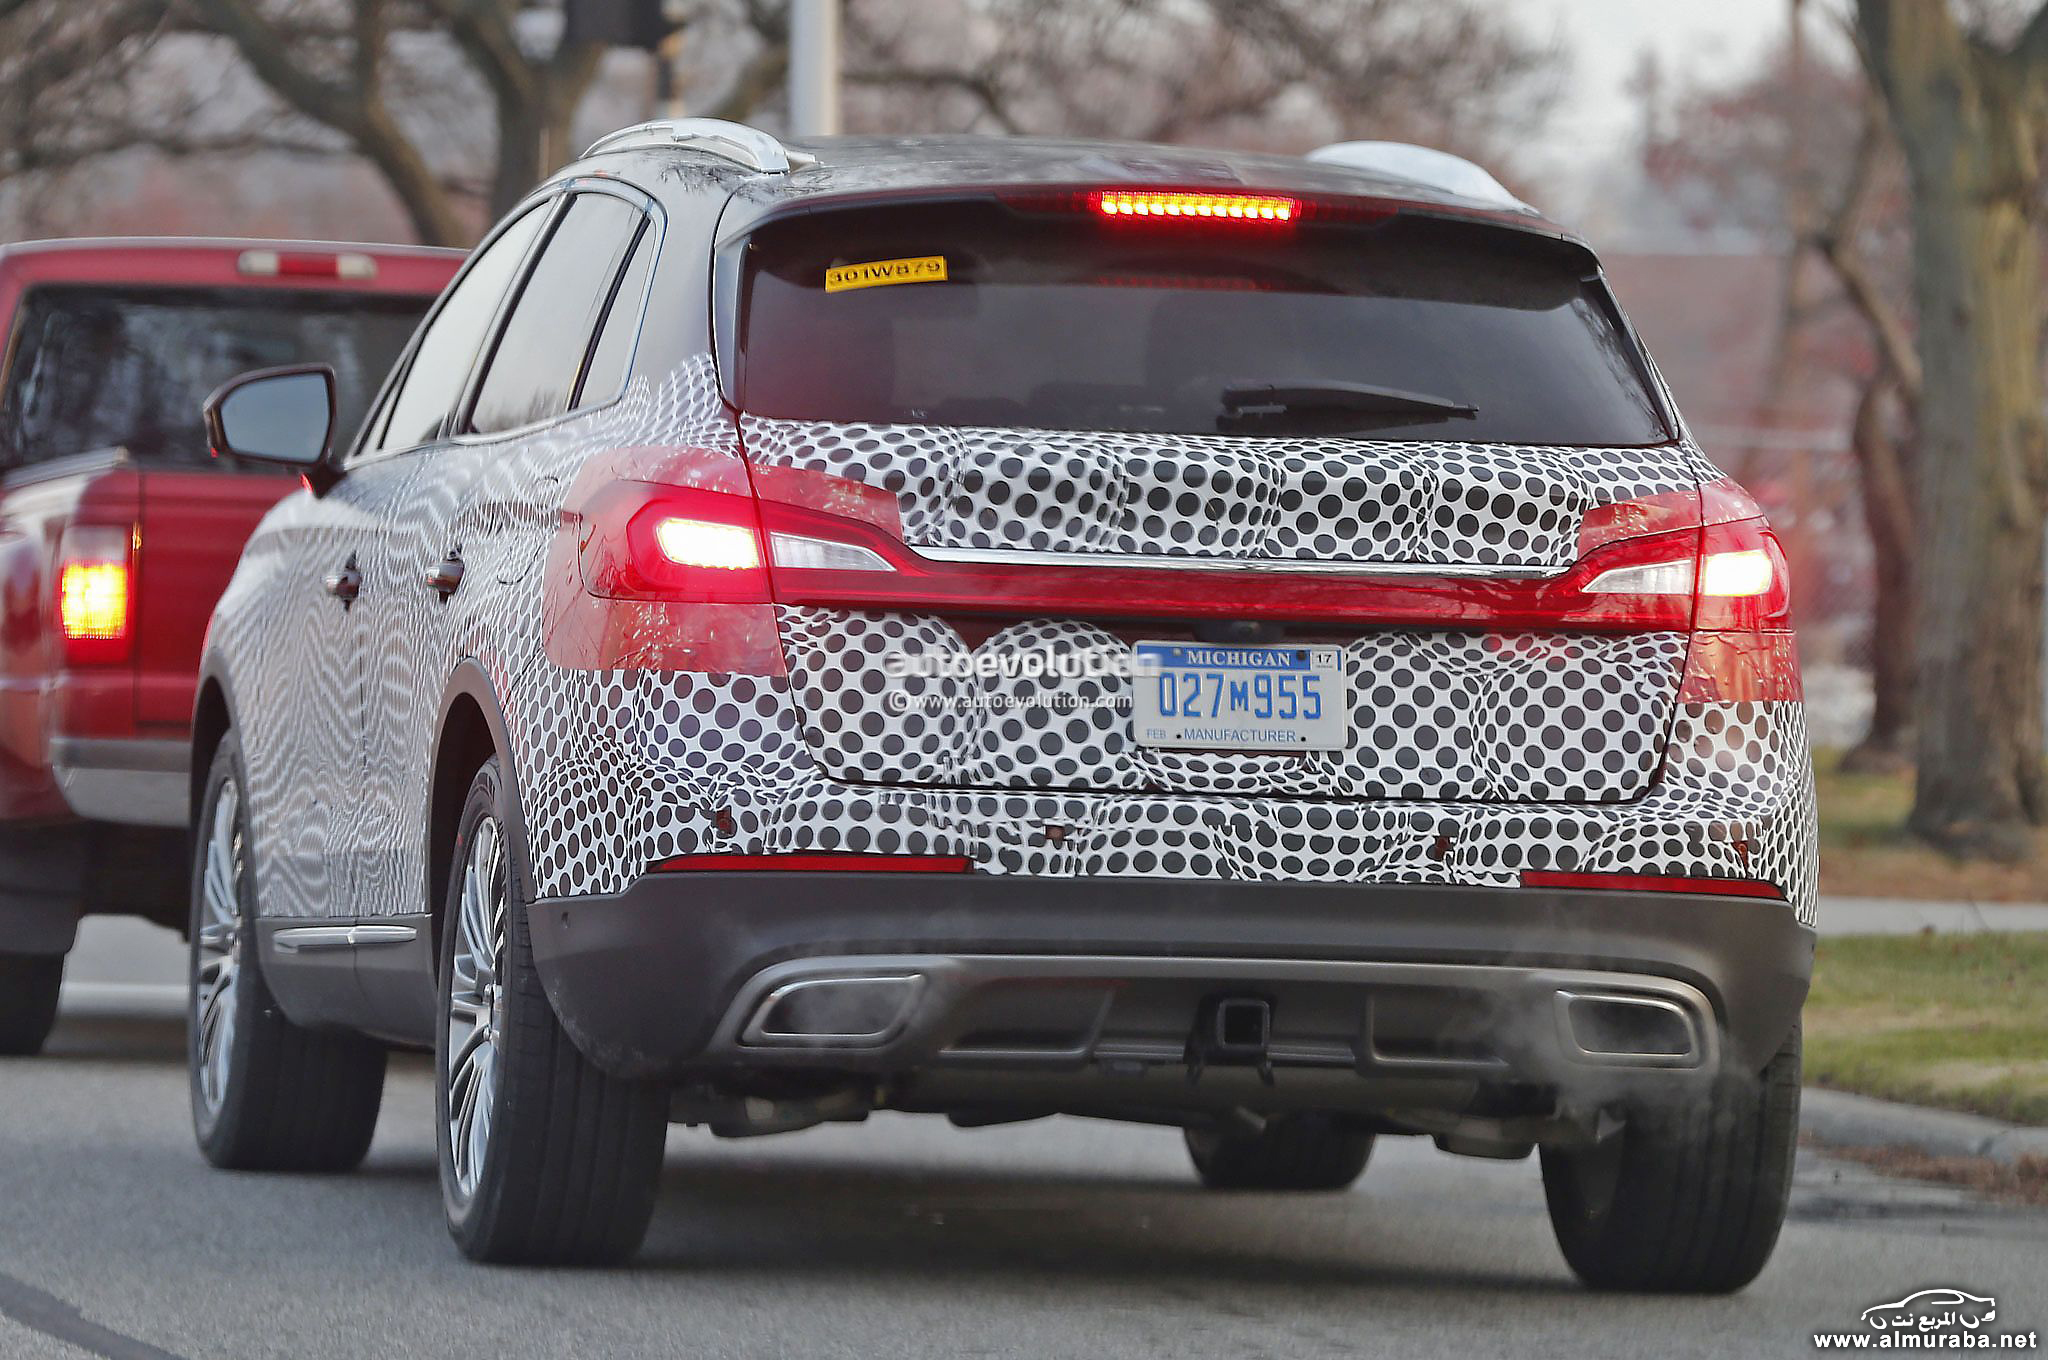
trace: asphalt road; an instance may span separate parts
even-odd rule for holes
[[[1711,1300],[1592,1296],[1571,1281],[1551,1242],[1535,1165],[1453,1159],[1416,1140],[1385,1140],[1356,1190],[1326,1196],[1214,1195],[1196,1187],[1173,1132],[1060,1120],[971,1132],[905,1116],[740,1143],[674,1130],[657,1221],[636,1266],[604,1273],[485,1269],[463,1263],[444,1234],[434,1181],[430,1089],[423,1063],[406,1058],[394,1071],[377,1140],[364,1170],[344,1177],[270,1177],[213,1172],[198,1159],[188,1130],[181,1030],[169,1021],[93,1018],[72,1012],[41,1059],[0,1062],[0,1356],[64,1357],[371,1356],[1175,1356],[1730,1356],[1810,1354],[1814,1328],[1852,1327],[1863,1308],[1929,1285],[1953,1285],[1998,1298],[2002,1322],[2048,1329],[2048,1214],[1980,1203],[1952,1190],[1884,1179],[1818,1156],[1803,1157],[1791,1222],[1771,1268],[1743,1295]]]

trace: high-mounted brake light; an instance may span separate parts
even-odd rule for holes
[[[1300,201],[1289,196],[1261,194],[1224,194],[1172,191],[1126,190],[1101,190],[1090,193],[1089,203],[1099,214],[1112,219],[1173,219],[1275,224],[1292,222],[1300,214]]]
[[[57,613],[67,661],[74,663],[102,663],[126,661],[130,653],[133,617],[132,562],[134,531],[130,526],[74,525],[66,529],[60,544],[57,584]]]
[[[371,280],[377,276],[378,268],[374,258],[358,252],[286,252],[268,249],[242,250],[237,259],[237,270],[243,275],[257,277],[291,277]]]

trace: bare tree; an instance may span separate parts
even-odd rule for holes
[[[568,158],[568,122],[594,74],[602,49],[594,43],[565,39],[537,57],[523,46],[518,24],[524,0],[342,0],[310,5],[280,0],[178,0],[195,24],[227,38],[257,77],[294,113],[336,133],[380,172],[400,199],[423,242],[458,245],[474,239],[475,225],[394,100],[395,35],[423,30],[445,34],[493,101],[496,147],[488,201],[491,216],[504,212],[539,179]]]
[[[849,11],[849,125],[876,129],[908,126],[1174,142],[1193,141],[1281,150],[1341,137],[1370,135],[1415,140],[1495,159],[1553,98],[1562,67],[1560,55],[1469,0],[1197,0],[1167,5],[1128,0],[985,0],[982,4],[942,6],[910,0],[855,0]]]
[[[1757,71],[1729,84],[1689,90],[1671,102],[1665,122],[1645,125],[1645,167],[1652,181],[1698,226],[1735,226],[1783,246],[1774,334],[1753,418],[1760,427],[1778,424],[1827,379],[1847,379],[1856,389],[1853,418],[1844,410],[1860,508],[1872,554],[1870,653],[1874,704],[1869,729],[1842,759],[1844,769],[1896,769],[1906,764],[1917,680],[1914,605],[1916,530],[1912,465],[1920,373],[1911,333],[1909,237],[1903,167],[1880,100],[1856,66],[1808,49],[1795,0],[1792,38]]]
[[[2038,8],[2008,44],[1966,25],[1946,0],[1858,0],[1857,25],[1864,61],[1883,96],[1910,171],[1921,445],[1917,480],[1921,563],[1916,796],[1909,823],[1918,834],[1956,854],[2012,860],[2029,856],[2048,805],[2043,758],[2043,530],[2048,527],[2048,433],[2041,359],[2043,311],[2036,213],[2041,180],[2038,142],[2048,104],[2048,5]]]
[[[1869,93],[1861,100],[1861,129],[1833,210],[1805,234],[1797,248],[1812,251],[1828,264],[1843,294],[1865,322],[1877,357],[1876,370],[1864,379],[1850,430],[1850,446],[1858,464],[1862,509],[1873,552],[1872,646],[1873,712],[1865,737],[1842,758],[1843,769],[1870,772],[1902,766],[1913,725],[1918,671],[1916,462],[1918,455],[1917,428],[1922,388],[1921,369],[1905,323],[1887,288],[1877,280],[1859,242],[1876,164],[1892,151],[1879,101]],[[1901,439],[1886,407],[1899,405],[1908,434]]]

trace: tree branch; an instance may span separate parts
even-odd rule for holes
[[[363,110],[347,90],[315,77],[296,62],[283,33],[247,0],[193,0],[215,29],[229,37],[262,81],[301,113],[353,136],[361,124]]]
[[[916,67],[885,67],[846,72],[848,83],[929,91],[955,91],[969,95],[1006,134],[1017,135],[1025,129],[1009,109],[1006,94],[986,69],[956,70]]]

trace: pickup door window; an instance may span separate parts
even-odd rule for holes
[[[22,309],[18,344],[0,385],[0,472],[110,446],[122,446],[143,462],[204,466],[211,462],[200,418],[201,403],[211,390],[236,374],[256,368],[315,361],[331,363],[337,371],[341,429],[352,430],[428,303],[423,297],[241,288],[183,288],[50,284],[31,290]]]

